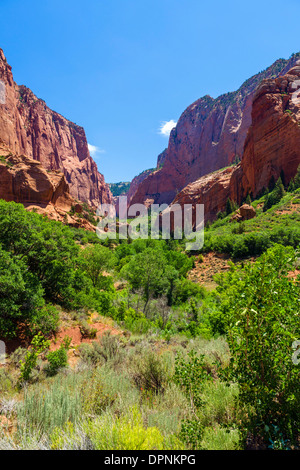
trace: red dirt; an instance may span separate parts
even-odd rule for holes
[[[288,275],[289,278],[295,280],[300,276],[300,269],[295,269],[297,270],[291,271],[289,272]]]
[[[216,273],[226,272],[229,268],[228,262],[230,259],[228,255],[215,253],[209,253],[204,255],[203,256],[203,262],[197,261],[196,260],[195,267],[189,274],[189,279],[195,282],[198,282],[202,285],[207,288],[214,288],[216,285],[213,279]]]
[[[255,261],[256,257],[249,258],[236,260],[231,259],[229,255],[225,254],[212,252],[203,255],[203,261],[195,261],[195,268],[189,272],[188,278],[194,282],[200,283],[204,287],[209,290],[213,290],[217,287],[217,283],[213,279],[216,274],[226,273],[230,268],[230,262],[238,265],[242,263],[251,263]]]
[[[73,348],[83,343],[91,343],[95,341],[101,337],[104,333],[108,331],[114,335],[118,334],[122,334],[122,331],[115,329],[108,325],[101,323],[94,323],[89,325],[90,327],[97,330],[96,338],[90,339],[92,338],[83,337],[80,331],[80,327],[78,326],[71,327],[65,328],[61,328],[52,340],[51,342],[50,349],[52,351],[59,349],[65,337],[71,338],[71,343],[70,347]]]
[[[300,205],[298,204],[292,204],[291,206],[286,209],[282,209],[276,210],[276,214],[282,215],[291,213],[292,212],[300,212]]]

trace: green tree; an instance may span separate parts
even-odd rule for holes
[[[300,188],[300,166],[299,164],[295,177],[291,179],[288,190],[289,191],[291,192],[299,188]]]
[[[300,337],[299,310],[299,281],[295,282],[288,277],[288,272],[293,269],[296,255],[293,249],[277,245],[266,253],[255,263],[233,272],[228,276],[228,284],[223,285],[223,297],[221,315],[227,324],[227,338],[231,355],[231,362],[227,372],[227,380],[237,382],[239,386],[239,403],[248,407],[248,417],[243,420],[241,426],[245,436],[249,432],[255,435],[267,435],[270,429],[277,425],[284,439],[288,439],[290,443],[296,444],[299,436],[300,408],[300,365],[295,365],[292,360],[293,352],[292,343]]]
[[[251,205],[252,203],[250,194],[248,192],[248,194],[245,201],[246,204]]]
[[[282,182],[281,177],[279,177],[272,192],[271,193],[267,193],[265,199],[263,208],[264,212],[280,201],[285,194],[285,191],[284,186]]]
[[[20,260],[27,266],[27,270],[38,280],[48,299],[60,303],[68,303],[73,296],[72,289],[73,279],[77,254],[79,249],[75,242],[73,233],[69,228],[58,222],[51,221],[35,213],[26,211],[22,205],[11,202],[0,201],[0,240],[3,250],[10,252],[13,257],[16,257]]]
[[[87,275],[91,279],[92,283],[95,288],[99,286],[100,280],[103,273],[106,269],[108,270],[112,268],[113,264],[113,258],[111,250],[107,248],[100,245],[95,245],[93,246],[89,246],[83,249],[80,255],[79,259],[81,268]]]
[[[43,291],[36,278],[32,273],[28,272],[27,268],[23,261],[0,249],[0,333],[2,337],[9,338],[14,337],[17,333],[18,326],[22,323],[29,327],[32,319],[44,305],[43,295]]]
[[[202,355],[198,356],[194,350],[191,350],[186,359],[178,354],[175,359],[175,366],[174,381],[181,389],[187,398],[190,405],[190,413],[193,418],[183,420],[181,424],[180,438],[186,442],[192,449],[200,449],[204,429],[200,417],[205,403],[202,397],[202,394],[205,383],[212,380],[205,367],[204,356]]]
[[[226,214],[227,215],[231,214],[234,210],[234,204],[232,200],[231,199],[227,199],[226,206],[226,210],[225,208]]]
[[[151,248],[147,248],[146,250],[132,257],[128,264],[122,268],[121,273],[127,279],[128,279],[133,289],[142,289],[144,300],[145,298],[144,312],[146,311],[148,303],[152,295],[162,295],[169,288],[169,280],[165,277],[166,267],[166,260],[161,250],[155,250]]]

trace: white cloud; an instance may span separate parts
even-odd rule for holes
[[[169,136],[172,129],[176,126],[177,122],[173,120],[169,120],[171,121],[163,121],[159,129],[159,134],[163,135],[168,137]]]
[[[101,149],[98,147],[88,143],[88,148],[91,156],[93,157],[97,155],[97,154],[101,154],[105,153],[105,150]]]

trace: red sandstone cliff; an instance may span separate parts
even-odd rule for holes
[[[165,154],[163,167],[150,175],[139,185],[131,203],[143,202],[147,199],[152,199],[157,203],[170,203],[183,188],[188,184],[195,181],[202,176],[229,165],[234,161],[242,158],[246,136],[251,123],[252,101],[256,90],[263,79],[276,77],[285,74],[296,62],[300,54],[292,56],[290,60],[279,59],[271,67],[247,80],[238,91],[223,95],[216,99],[206,96],[200,99],[187,108],[181,116],[175,128],[171,131],[168,148]]]
[[[129,204],[138,188],[143,181],[152,173],[153,173],[154,169],[149,169],[144,171],[135,177],[132,181],[130,185],[130,187],[127,193],[126,194],[128,202],[128,204]]]
[[[78,200],[88,203],[92,206],[97,206],[102,202],[111,202],[112,197],[108,187],[105,183],[103,175],[98,172],[97,165],[90,156],[85,133],[83,128],[69,121],[59,114],[49,109],[43,100],[39,99],[25,86],[18,86],[13,80],[13,75],[2,50],[0,48],[0,81],[2,94],[5,87],[4,98],[0,99],[0,137],[13,153],[18,155],[23,154],[42,163],[46,170],[58,170],[64,173],[66,180],[69,184],[71,196]]]
[[[250,192],[255,198],[263,188],[267,188],[272,176],[277,180],[283,171],[285,184],[287,184],[295,174],[300,163],[300,59],[295,67],[291,68],[285,76],[272,80],[265,80],[258,89],[254,97],[252,117],[252,124],[249,130],[245,144],[243,159],[241,163],[242,176],[241,181],[236,174],[236,185],[240,187],[240,197]]]
[[[64,174],[57,170],[55,171],[46,170],[41,163],[23,155],[16,155],[11,152],[4,143],[0,141],[0,199],[22,203],[29,210],[33,210],[38,213],[44,214],[51,219],[60,221],[76,227],[82,227],[88,230],[95,231],[95,226],[82,217],[74,217],[69,214],[72,207],[76,206],[76,202],[69,193],[69,186],[65,179]]]
[[[273,176],[276,181],[283,172],[285,183],[288,184],[290,180],[295,174],[300,163],[300,61],[283,76],[273,79],[265,79],[258,88],[253,98],[252,121],[245,142],[243,157],[241,163],[235,166],[209,174],[188,185],[177,195],[172,204],[204,204],[205,214],[205,220],[213,220],[219,211],[224,211],[228,197],[240,204],[249,192],[254,198],[265,188],[267,188]]]

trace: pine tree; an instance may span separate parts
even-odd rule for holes
[[[275,179],[273,174],[269,182],[269,187],[268,185],[269,192],[272,192],[275,187]]]
[[[263,210],[264,211],[268,210],[271,207],[279,202],[285,194],[285,190],[282,181],[281,177],[279,177],[275,185],[274,189],[270,194],[269,191],[266,195],[264,203]]]
[[[276,183],[273,193],[274,200],[273,204],[275,204],[279,202],[285,194],[285,191],[283,183],[281,177],[279,177]]]
[[[283,168],[280,173],[280,177],[284,186],[285,188],[286,186],[286,184],[284,171]]]
[[[231,214],[234,210],[234,203],[230,200],[232,199],[228,199],[226,205],[226,215],[227,215]]]
[[[293,192],[295,189],[295,184],[294,179],[293,177],[290,181],[288,188],[288,192]]]
[[[299,165],[295,176],[294,179],[294,190],[298,189],[299,187],[300,189],[300,165]]]
[[[252,203],[251,198],[249,193],[248,193],[245,203],[249,205],[253,204]]]

